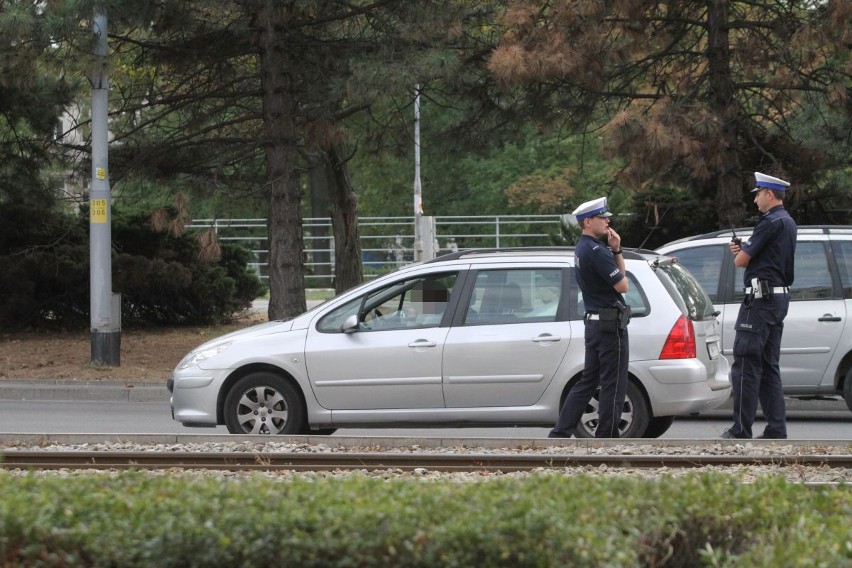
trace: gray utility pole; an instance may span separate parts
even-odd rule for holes
[[[434,217],[423,215],[421,178],[420,171],[420,88],[418,83],[415,87],[414,111],[415,115],[414,127],[415,155],[414,204],[414,261],[416,262],[434,259],[438,250]]]
[[[90,207],[90,300],[91,334],[91,363],[116,366],[120,365],[120,296],[111,294],[111,200],[108,170],[108,94],[107,49],[107,17],[105,8],[96,5],[94,9],[93,29],[96,39],[94,65],[91,80],[93,90],[91,115],[92,133],[92,164],[89,201]]]
[[[422,219],[423,212],[422,203],[422,191],[420,173],[420,90],[419,85],[415,85],[414,97],[414,162],[415,166],[414,189],[414,262],[424,260],[423,255],[424,246],[423,242]]]

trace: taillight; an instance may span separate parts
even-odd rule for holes
[[[681,315],[672,328],[667,338],[659,357],[661,359],[683,359],[696,357],[696,347],[694,330],[692,322],[682,315]]]

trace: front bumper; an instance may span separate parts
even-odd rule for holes
[[[218,425],[217,412],[218,399],[221,382],[216,374],[207,372],[202,372],[197,368],[193,368],[191,373],[175,373],[168,381],[171,393],[170,404],[173,419],[187,426],[209,427]]]

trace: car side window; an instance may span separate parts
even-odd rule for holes
[[[830,299],[833,294],[833,284],[828,262],[826,247],[824,241],[798,241],[794,258],[794,281],[790,289],[790,297],[791,301]],[[744,298],[743,281],[745,268],[737,268],[735,274],[734,300],[739,303]]]
[[[555,321],[560,303],[562,284],[562,270],[558,268],[536,268],[532,269],[482,270],[477,273],[469,303],[466,308],[464,325],[498,324]]]
[[[646,317],[650,312],[650,304],[642,287],[634,275],[628,271],[627,276],[629,283],[629,290],[624,296],[626,304],[631,307],[631,317]],[[585,314],[585,306],[582,293],[577,283],[575,274],[572,273],[572,282],[569,288],[569,305],[576,306],[576,310],[572,310],[570,317],[571,320],[582,320]]]
[[[835,241],[832,245],[839,270],[843,292],[843,296],[846,300],[852,298],[852,241]]]
[[[440,325],[447,308],[458,273],[443,273],[412,278],[396,282],[342,305],[322,318],[317,325],[317,330],[321,332],[340,332],[343,323],[350,315],[357,314],[361,331],[373,331],[431,327]]]
[[[639,282],[633,274],[628,271],[627,276],[629,280],[629,290],[624,296],[627,304],[631,309],[631,317],[634,318],[647,316],[650,312],[650,305],[642,287]]]
[[[833,284],[827,256],[826,243],[819,241],[799,241],[796,246],[794,265],[795,269],[794,281],[790,291],[791,300],[830,299],[833,295]]]
[[[686,267],[698,281],[714,303],[718,302],[719,296],[719,279],[723,264],[725,253],[730,254],[728,245],[709,245],[679,250],[670,254],[677,257],[680,264]],[[742,274],[740,274],[738,282],[741,282]]]

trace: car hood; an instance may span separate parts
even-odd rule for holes
[[[224,342],[236,342],[277,333],[287,332],[292,329],[293,321],[272,321],[254,325],[244,329],[235,331],[215,338],[195,348],[193,351],[197,351],[206,348],[214,346]]]

